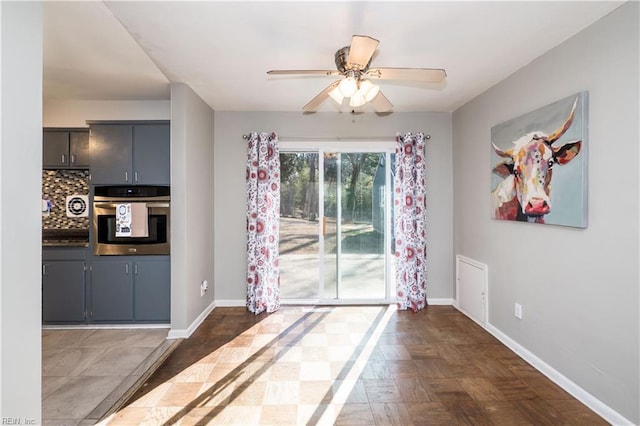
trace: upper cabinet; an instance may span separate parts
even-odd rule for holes
[[[91,184],[109,184],[170,185],[170,127],[168,122],[140,122],[138,123],[90,123],[90,132],[91,176]]]
[[[89,150],[89,133],[88,129],[56,129],[43,129],[43,168],[48,169],[73,168],[89,168],[90,161]]]
[[[133,162],[134,184],[170,185],[170,129],[169,124],[148,124],[146,125],[137,125],[133,127]]]

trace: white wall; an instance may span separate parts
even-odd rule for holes
[[[453,116],[455,252],[489,264],[489,321],[495,327],[595,397],[634,423],[640,423],[639,400],[639,228],[638,120],[639,114],[639,2],[629,2],[496,85],[455,112]],[[490,220],[490,131],[492,126],[583,90],[589,91],[589,177],[588,228],[584,229]],[[523,320],[516,320],[513,314],[515,301],[523,304]]]
[[[0,197],[0,327],[0,419],[19,418],[24,423],[26,418],[41,425],[41,275],[39,266],[41,262],[41,220],[38,208],[41,196],[42,92],[42,6],[40,2],[0,2],[1,25],[1,95]]]
[[[241,135],[252,131],[265,132],[275,131],[283,138],[365,138],[394,137],[397,132],[421,131],[432,136],[426,147],[428,205],[427,209],[428,285],[427,292],[428,298],[453,298],[452,201],[452,172],[451,115],[440,113],[396,113],[385,116],[378,116],[372,113],[359,115],[328,113],[304,114],[300,113],[238,112],[218,112],[215,116],[215,159],[214,163],[215,179],[215,270],[216,300],[245,302],[246,294],[246,225],[245,210],[246,196],[245,181],[246,159],[246,142]]]
[[[214,280],[214,174],[213,170],[214,158],[214,112],[186,84],[171,84],[171,150],[172,172],[171,178],[172,196],[172,268],[171,289],[172,295],[171,322],[172,332],[178,336],[188,335],[197,324],[196,320],[213,302],[215,295],[213,284]],[[209,289],[203,297],[200,293],[200,285],[205,280],[209,281]]]
[[[87,127],[86,120],[169,120],[171,113],[171,105],[169,100],[163,101],[92,101],[70,100],[45,100],[43,106],[42,127]]]

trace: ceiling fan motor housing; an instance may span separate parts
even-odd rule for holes
[[[350,50],[350,46],[345,46],[337,51],[335,54],[335,63],[338,70],[343,74],[350,70],[359,71],[362,73],[366,72],[369,68],[370,63],[371,59],[369,61],[364,67],[356,69],[353,67],[348,67],[349,54]]]

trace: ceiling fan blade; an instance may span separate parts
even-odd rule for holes
[[[367,77],[376,79],[393,80],[406,80],[433,83],[441,83],[446,77],[446,73],[444,69],[420,68],[376,68],[374,69],[369,69],[366,73]]]
[[[266,73],[270,75],[320,75],[329,76],[340,75],[339,71],[333,70],[271,70]]]
[[[377,95],[370,102],[375,111],[379,113],[384,113],[392,111],[393,106],[389,100],[383,95],[380,90]]]
[[[338,81],[333,82],[315,97],[304,106],[303,109],[306,112],[315,112],[322,102],[323,102],[329,97],[329,93],[340,83],[340,80],[336,80]]]
[[[349,49],[349,56],[347,62],[347,69],[360,70],[365,69],[374,53],[380,41],[368,36],[354,35],[352,38],[352,42]]]

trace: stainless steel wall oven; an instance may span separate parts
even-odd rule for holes
[[[141,186],[101,186],[95,187],[93,202],[93,251],[95,255],[170,255],[170,188],[166,186]],[[147,214],[145,227],[147,228],[142,236],[118,236],[120,230],[118,222],[117,208],[135,204],[136,210],[145,209]]]

